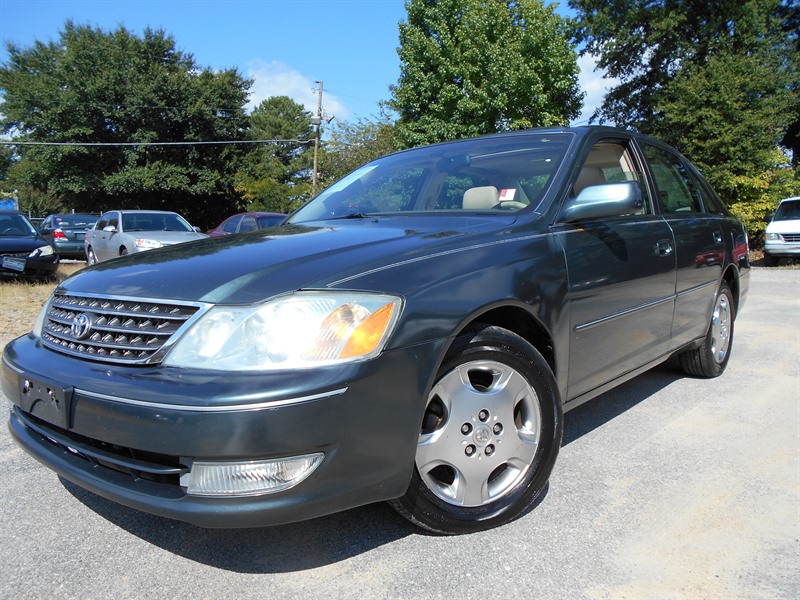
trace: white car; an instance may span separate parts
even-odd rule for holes
[[[791,197],[782,200],[766,228],[765,241],[764,264],[768,266],[775,266],[781,258],[800,258],[800,197]]]
[[[104,213],[91,229],[87,230],[84,242],[87,264],[91,265],[120,256],[209,237],[191,226],[185,219],[175,212],[165,211],[131,210],[115,210]]]

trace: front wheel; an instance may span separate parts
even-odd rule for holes
[[[509,522],[520,515],[536,501],[547,483],[560,447],[563,427],[561,406],[555,380],[547,362],[531,344],[510,331],[495,326],[477,325],[458,337],[444,360],[428,398],[418,440],[415,471],[406,494],[390,503],[400,514],[421,527],[441,534],[460,534],[483,530]]]
[[[87,263],[89,266],[97,264],[98,261],[95,253],[92,247],[89,247],[86,252],[86,259]]]
[[[705,339],[701,346],[680,353],[679,357],[682,368],[687,374],[698,377],[712,378],[720,375],[724,372],[730,357],[733,340],[735,312],[732,292],[727,284],[723,282],[718,290]]]
[[[777,266],[778,262],[777,258],[765,251],[763,257],[763,262],[764,266],[768,267],[772,267]]]

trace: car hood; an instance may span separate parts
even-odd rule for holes
[[[789,219],[787,220],[781,220],[773,221],[767,225],[766,232],[769,233],[777,233],[781,234],[786,233],[796,233],[800,232],[800,219]]]
[[[48,245],[48,242],[39,236],[29,235],[27,236],[0,236],[0,253],[19,252],[29,252],[37,248]]]
[[[302,289],[346,286],[360,275],[376,269],[421,258],[435,253],[452,251],[477,242],[472,238],[480,232],[480,242],[485,242],[487,234],[501,236],[516,219],[512,216],[488,216],[367,218],[289,225],[237,235],[218,237],[120,257],[88,268],[62,283],[62,290],[78,294],[100,294],[141,298],[244,304],[256,302],[284,293]]]

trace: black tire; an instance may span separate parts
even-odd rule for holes
[[[86,261],[89,266],[97,264],[97,260],[96,256],[92,247],[89,247],[86,252]]]
[[[763,265],[767,267],[773,267],[778,265],[779,259],[765,251],[763,257]]]
[[[563,430],[563,415],[555,378],[547,362],[531,344],[509,330],[487,325],[475,325],[457,338],[443,361],[428,399],[419,437],[414,474],[406,494],[390,503],[399,513],[415,524],[436,533],[452,535],[475,532],[504,524],[518,517],[534,503],[546,486],[560,448]]]
[[[124,256],[128,254],[128,249],[124,246],[120,248],[119,256]]]
[[[717,377],[723,373],[729,361],[733,343],[735,308],[732,292],[724,281],[720,286],[715,300],[707,333],[701,346],[684,351],[679,354],[680,363],[684,371],[691,376],[709,378]]]

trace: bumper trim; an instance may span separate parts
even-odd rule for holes
[[[180,404],[175,404],[138,400],[93,392],[75,388],[74,393],[83,396],[96,399],[140,407],[192,412],[209,413],[220,413],[250,411],[305,403],[344,394],[349,388],[345,387],[321,393],[280,400],[269,400],[260,402],[223,405],[207,406]]]

